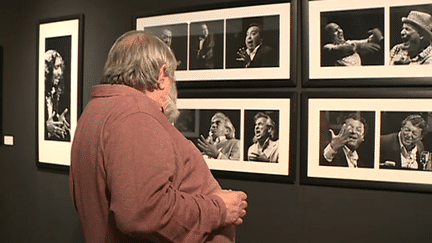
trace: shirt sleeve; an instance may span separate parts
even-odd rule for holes
[[[172,140],[162,125],[152,116],[142,113],[137,113],[120,120],[111,125],[103,135],[104,147],[104,156],[107,178],[108,194],[110,198],[110,213],[113,217],[118,228],[124,233],[136,238],[149,239],[162,242],[204,242],[210,233],[222,225],[226,216],[226,207],[221,198],[215,195],[190,194],[179,190],[175,183],[178,171],[183,169],[177,162]]]
[[[332,162],[337,153],[337,151],[336,151],[332,148],[330,144],[328,144],[324,149],[323,155],[324,157],[327,161],[328,162]]]
[[[239,160],[240,158],[240,154],[239,141],[237,140],[234,141],[236,142],[233,142],[232,146],[228,152],[229,153],[225,154],[220,151],[218,155],[217,159],[232,160]]]

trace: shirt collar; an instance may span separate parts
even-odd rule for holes
[[[432,45],[430,45],[421,52],[414,58],[412,59],[419,59],[416,61],[420,61],[423,60],[428,56],[429,56],[432,51]]]
[[[251,52],[248,48],[246,51],[250,57],[252,61],[254,59],[254,55],[255,56],[257,51],[262,44],[260,44],[252,51]]]
[[[147,100],[147,104],[156,109],[160,111],[162,111],[163,110],[160,104],[147,96],[145,93],[129,86],[122,84],[101,84],[92,87],[92,98],[115,97],[121,96],[136,97],[140,99],[144,99]]]
[[[219,136],[219,138],[218,136],[214,142],[214,144],[222,143],[223,142],[227,140],[226,137],[227,136]]]
[[[358,167],[357,162],[359,158],[358,154],[356,150],[353,151],[346,146],[344,146],[343,149],[344,152],[347,157],[348,163],[349,163],[349,167],[354,167],[354,168]]]

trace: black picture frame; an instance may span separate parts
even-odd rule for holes
[[[79,117],[82,111],[82,93],[84,22],[84,14],[77,14],[75,15],[65,16],[54,18],[44,19],[37,21],[37,58],[36,65],[38,70],[36,75],[37,85],[36,94],[37,100],[36,104],[37,120],[36,124],[37,138],[36,136],[37,152],[36,165],[40,168],[47,168],[68,170],[70,163],[70,153],[74,131]],[[53,122],[61,122],[55,127],[49,124]]]
[[[407,17],[410,10],[418,10],[432,14],[432,4],[424,0],[402,1],[367,0],[359,2],[338,0],[334,1],[324,1],[302,0],[302,16],[301,25],[303,30],[302,35],[302,86],[307,87],[369,87],[384,86],[388,87],[411,86],[429,86],[432,81],[432,74],[428,65],[390,65],[390,50],[396,44],[402,42],[400,35],[402,22],[401,17]],[[325,58],[322,48],[326,43],[324,28],[327,23],[337,23],[344,32],[345,40],[351,40],[366,39],[370,35],[369,30],[376,28],[381,30],[383,38],[379,43],[380,49],[372,53],[364,54],[361,59],[364,65],[353,67],[329,66],[324,62]]]
[[[141,30],[145,28],[159,37],[162,29],[166,27],[171,28],[172,38],[172,47],[179,61],[178,71],[176,73],[179,88],[214,87],[291,87],[295,85],[297,47],[297,36],[294,32],[297,21],[297,0],[289,1],[255,1],[253,5],[244,2],[232,3],[228,8],[226,4],[216,4],[196,6],[192,8],[169,10],[157,13],[153,11],[137,13],[133,17],[133,29]],[[279,62],[276,66],[259,67],[251,68],[240,68],[230,62],[232,54],[237,52],[238,47],[234,47],[241,38],[241,33],[250,22],[259,22],[273,48],[274,52],[278,52],[277,58]],[[204,23],[209,27],[216,30],[215,41],[222,41],[222,45],[214,46],[214,66],[207,69],[202,66],[197,66],[192,55],[199,26]],[[175,41],[183,43],[176,47]]]
[[[239,140],[239,157],[226,159],[221,158],[215,159],[209,158],[203,155],[212,172],[216,177],[225,178],[232,178],[259,181],[266,181],[286,183],[294,183],[295,179],[296,143],[296,135],[297,93],[292,91],[282,90],[275,91],[271,90],[263,90],[249,89],[244,92],[239,92],[234,89],[215,89],[204,92],[199,89],[183,89],[179,91],[178,107],[180,111],[184,109],[198,111],[199,116],[198,135],[208,136],[212,117],[217,113],[222,112],[229,118],[235,129],[235,138]],[[254,115],[260,112],[262,112],[268,115],[274,120],[275,126],[275,139],[279,144],[279,160],[273,163],[258,161],[247,161],[247,151],[253,143],[252,141],[254,126]],[[197,144],[198,137],[192,137],[184,135],[195,144]]]
[[[426,170],[395,168],[389,168],[383,163],[388,160],[386,146],[391,144],[385,137],[391,133],[395,134],[401,130],[403,120],[410,115],[421,115],[427,123],[432,122],[429,117],[432,113],[432,94],[427,91],[419,91],[414,88],[399,90],[390,90],[383,88],[377,88],[373,90],[362,88],[354,90],[350,89],[335,90],[326,92],[312,91],[303,92],[301,98],[302,105],[301,112],[302,135],[301,140],[302,147],[301,152],[300,183],[306,185],[326,186],[382,190],[432,193],[432,186],[430,178],[432,175],[428,164]],[[365,119],[368,126],[363,142],[358,148],[358,168],[350,168],[336,160],[333,165],[324,161],[324,151],[327,147],[332,136],[328,129],[333,129],[335,135],[339,134],[340,128],[348,113],[357,113]],[[426,128],[428,132],[422,139],[422,144],[427,151],[432,150],[431,125]],[[337,150],[342,156],[343,152]],[[360,164],[362,158],[364,163]]]

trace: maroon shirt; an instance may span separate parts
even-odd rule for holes
[[[87,242],[234,242],[234,227],[220,227],[226,216],[226,207],[221,198],[211,194],[221,188],[212,175],[199,150],[178,131],[163,114],[159,105],[139,91],[124,85],[99,85],[92,88],[92,98],[79,120],[73,140],[71,155],[70,182],[72,196],[84,229]]]

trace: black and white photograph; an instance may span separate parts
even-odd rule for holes
[[[74,132],[81,109],[81,95],[79,92],[82,80],[81,75],[82,64],[80,59],[82,50],[81,46],[83,41],[82,36],[83,15],[78,15],[54,19],[40,20],[38,26],[38,75],[37,102],[38,120],[37,124],[38,130],[38,158],[37,162],[39,166],[70,166],[70,155],[71,144]]]
[[[334,111],[324,110],[320,112],[320,153],[319,166],[337,166],[349,168],[374,168],[374,160],[375,128],[375,112],[361,110],[349,111]]]
[[[236,19],[227,19],[227,33],[226,64],[226,68],[249,68],[272,67],[279,67],[279,49],[280,43],[279,39],[280,25],[279,27],[280,19],[278,15],[272,16],[265,16]]]
[[[229,160],[238,161],[240,160],[240,136],[239,131],[241,130],[240,121],[240,110],[230,110],[226,109],[214,110],[213,109],[205,110],[198,109],[193,112],[188,112],[187,116],[194,116],[197,112],[199,123],[199,129],[196,136],[186,136],[187,132],[183,134],[199,148],[204,158],[209,159]],[[192,127],[195,120],[193,117],[192,119],[186,119],[191,122],[188,124],[183,120],[180,124],[176,124],[176,127],[181,131],[181,127],[187,124],[186,127]],[[180,114],[184,111],[192,111],[189,109],[180,109]]]
[[[275,163],[279,163],[279,128],[280,122],[278,110],[245,110],[245,141],[244,145],[245,151],[244,156],[245,160],[253,162]]]
[[[321,12],[321,67],[365,66],[370,65],[384,65],[384,8],[361,9],[340,11],[335,11]]]
[[[431,73],[426,64],[431,64],[432,16],[432,5],[430,1],[422,0],[404,1],[400,0],[392,1],[376,0],[354,1],[331,0],[329,1],[307,1],[308,7],[307,27],[310,30],[303,32],[308,48],[308,61],[304,61],[305,67],[305,85],[323,86],[382,85],[416,85],[430,82]]]
[[[428,3],[428,4],[397,6],[390,8],[390,44],[389,65],[428,65],[432,64],[432,3]]]
[[[67,141],[71,141],[70,130],[70,83],[71,45],[71,36],[58,37],[46,38],[45,49],[45,122],[45,140]]]
[[[246,99],[238,98],[234,99],[204,98],[178,98],[178,106],[180,113],[185,112],[184,117],[174,124],[180,131],[184,130],[183,135],[197,146],[211,170],[218,171],[236,172],[269,175],[290,176],[290,128],[290,120],[291,98],[258,98]],[[198,132],[191,133],[194,127],[198,127]]]
[[[290,80],[291,58],[291,6],[288,2],[252,6],[215,9],[188,12],[164,13],[163,15],[141,16],[136,17],[135,26],[136,30],[150,31],[152,33],[159,32],[160,27],[167,26],[186,26],[186,35],[181,30],[182,48],[173,49],[179,59],[184,59],[182,54],[186,53],[186,68],[179,68],[176,74],[177,81],[226,81],[234,82],[238,80]],[[174,46],[176,33],[172,32],[172,41]]]
[[[224,35],[224,20],[216,20],[214,21],[191,23],[190,26],[190,52],[189,56],[190,60],[189,70],[210,69],[223,69],[223,65]]]
[[[389,93],[383,98],[377,93],[348,93],[343,95],[334,93],[320,94],[313,92],[306,92],[302,98],[304,102],[302,119],[307,126],[307,132],[302,137],[302,144],[308,150],[302,160],[301,182],[305,184],[320,184],[334,186],[410,191],[423,190],[432,191],[432,184],[430,179],[432,167],[431,163],[432,139],[431,129],[432,121],[432,98],[425,93],[421,94],[405,93],[402,97],[395,92]]]
[[[158,37],[172,49],[176,57],[177,61],[177,70],[186,70],[188,65],[187,54],[188,29],[188,25],[185,23],[181,23],[179,24],[171,25],[155,26],[149,27],[144,30]]]
[[[411,112],[385,111],[381,112],[381,125],[380,148],[380,158],[379,163],[381,169],[396,169],[409,170],[432,171],[431,164],[432,138],[431,130],[432,128],[432,110],[427,112],[421,112],[409,111]]]

